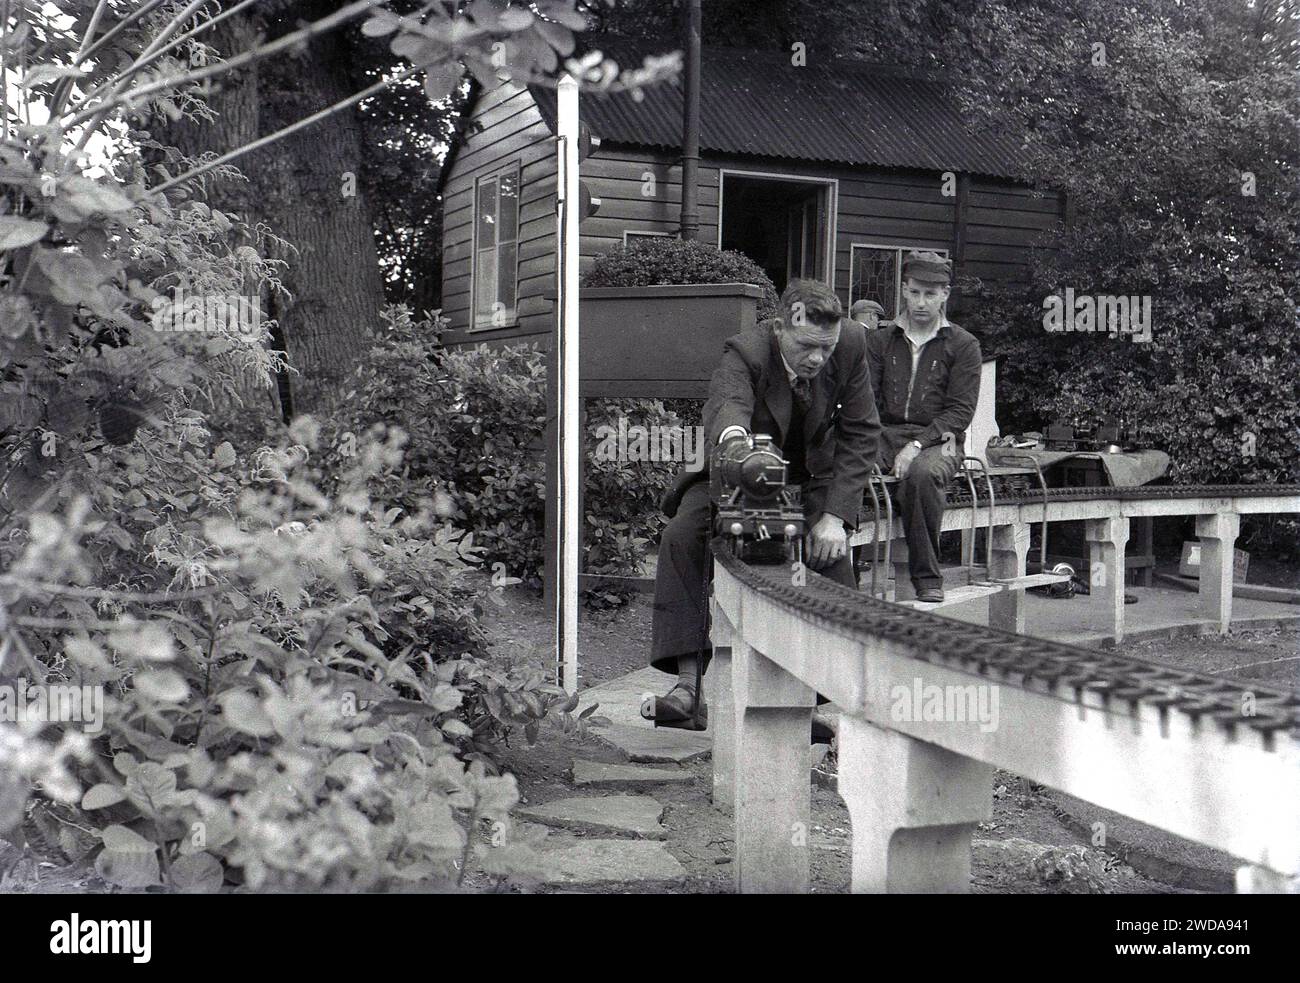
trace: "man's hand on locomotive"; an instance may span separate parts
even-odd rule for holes
[[[833,514],[825,513],[807,534],[805,538],[805,554],[807,565],[816,570],[827,566],[846,555],[848,547],[847,534],[841,519]]]

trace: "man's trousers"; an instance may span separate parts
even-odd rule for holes
[[[710,654],[708,631],[708,587],[712,569],[709,541],[713,538],[708,480],[701,480],[686,489],[675,515],[664,529],[660,542],[655,590],[651,666],[675,674],[680,655],[703,655],[705,670]],[[816,572],[851,588],[857,586],[848,550],[845,556]],[[809,517],[819,517],[823,498],[820,489],[811,489],[806,492],[805,511]]]
[[[908,548],[910,579],[917,590],[942,587],[943,579],[938,558],[941,522],[946,503],[946,489],[960,467],[960,458],[951,448],[946,454],[944,444],[924,448],[911,463],[906,477],[899,482],[895,497],[901,516]],[[881,469],[887,473],[893,468],[896,453],[911,437],[906,431],[900,432],[891,427],[885,427],[879,455]]]

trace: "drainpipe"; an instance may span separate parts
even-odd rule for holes
[[[701,11],[700,0],[686,0],[683,10],[684,20],[685,86],[684,95],[683,128],[681,229],[680,234],[683,240],[699,239],[698,178],[700,116],[700,77]]]

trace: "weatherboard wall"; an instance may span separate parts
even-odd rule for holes
[[[506,85],[481,96],[472,116],[479,128],[468,134],[453,162],[445,186],[444,227],[443,312],[451,321],[447,344],[528,341],[547,344],[551,328],[551,304],[544,294],[555,289],[555,141],[530,95],[524,88]],[[834,286],[844,302],[848,300],[851,247],[854,243],[954,250],[958,197],[943,195],[942,174],[933,171],[837,166],[795,160],[705,154],[698,167],[700,236],[706,242],[718,242],[720,172],[725,170],[835,179],[837,188]],[[582,164],[582,178],[601,201],[599,213],[581,223],[581,268],[585,273],[596,256],[623,242],[625,231],[676,234],[680,222],[681,170],[675,154],[666,151],[605,145]],[[1023,281],[1034,248],[1046,248],[1047,236],[1061,221],[1059,196],[1004,179],[970,175],[961,207],[966,224],[959,272],[991,284]],[[470,330],[473,193],[476,179],[517,158],[521,168],[517,322],[505,327]],[[979,301],[968,300],[967,312]]]

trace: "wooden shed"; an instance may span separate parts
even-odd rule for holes
[[[791,276],[811,276],[831,283],[846,305],[863,298],[876,300],[892,315],[898,305],[900,259],[909,248],[933,249],[953,257],[957,277],[991,282],[1021,279],[1030,253],[1063,216],[1061,196],[1029,186],[1018,166],[1017,143],[965,117],[943,81],[842,59],[796,65],[788,53],[705,47],[702,52],[699,187],[700,238],[747,254],[768,272],[779,290]],[[468,125],[445,161],[441,190],[444,198],[442,304],[450,323],[447,344],[527,340],[545,343],[553,326],[546,292],[555,288],[555,90],[507,82],[477,95],[468,109]],[[602,144],[582,165],[582,176],[601,203],[598,214],[583,221],[580,248],[584,270],[596,255],[639,236],[679,234],[682,91],[679,84],[651,87],[638,101],[630,93],[582,96],[580,117]],[[645,49],[603,43],[600,48],[623,65],[638,63]],[[975,303],[954,290],[949,312],[957,317]]]

